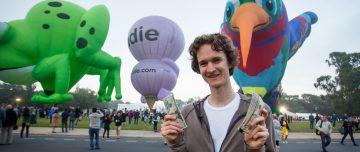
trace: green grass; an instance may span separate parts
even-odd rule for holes
[[[148,123],[147,123],[146,127],[144,124],[141,120],[140,118],[139,120],[139,124],[136,125],[132,123],[131,125],[128,124],[128,120],[127,122],[122,124],[122,130],[145,130],[152,131],[152,125]],[[51,127],[50,124],[50,119],[42,118],[38,118],[36,124],[31,124],[32,127]],[[84,116],[82,120],[78,122],[77,126],[74,127],[76,128],[88,128],[89,126],[89,118],[85,117]],[[115,129],[115,124],[113,121],[110,126],[111,129]],[[21,127],[22,119],[18,120],[17,125]],[[61,119],[60,117],[58,126],[61,127]],[[160,129],[160,127],[161,123],[158,124],[158,129]]]
[[[294,122],[290,123],[289,122],[290,132],[315,132],[315,129],[311,129],[309,128],[310,124],[309,121],[292,121]],[[144,130],[151,131],[153,126],[148,123],[147,124],[145,127],[144,124],[139,118],[139,124],[137,125],[133,124],[133,120],[131,125],[128,125],[128,122],[122,124],[122,130]],[[43,118],[38,118],[36,124],[31,124],[31,126],[38,127],[50,127],[49,119]],[[89,119],[85,117],[83,117],[83,119],[79,122],[77,126],[74,127],[78,128],[88,128],[89,126]],[[336,133],[338,133],[338,129],[342,126],[342,122],[337,122],[337,123],[334,129],[333,127],[333,132]],[[115,124],[116,123],[112,122],[110,127],[112,128],[110,129],[115,129]],[[22,126],[21,125],[22,120],[18,120],[18,126]],[[61,127],[61,119],[59,119],[59,125],[57,126]],[[160,129],[160,127],[161,123],[158,124],[158,129]],[[360,133],[360,131],[356,131],[356,133]]]
[[[290,132],[315,132],[315,129],[311,129],[310,128],[310,122],[308,121],[294,121],[291,123],[289,123]],[[338,129],[342,126],[343,122],[337,122],[335,126],[336,127],[332,129],[333,133],[338,133]],[[355,131],[356,133],[360,133],[360,131]],[[315,125],[314,123],[314,128],[315,128],[316,123]]]

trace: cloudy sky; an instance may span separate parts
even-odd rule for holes
[[[123,63],[121,69],[122,87],[123,101],[140,102],[140,95],[134,88],[131,83],[130,76],[132,69],[138,62],[131,54],[127,45],[127,39],[130,28],[135,22],[143,17],[154,15],[164,16],[172,20],[178,24],[184,33],[185,39],[185,48],[182,54],[176,62],[180,69],[180,73],[177,82],[176,86],[172,91],[178,99],[186,100],[192,97],[198,96],[202,97],[209,93],[208,85],[202,80],[201,76],[193,72],[190,67],[190,57],[187,51],[189,45],[197,35],[218,32],[221,23],[223,19],[223,14],[226,2],[225,0],[175,0],[133,0],[129,1],[117,0],[73,0],[71,1],[88,9],[95,5],[102,4],[108,7],[111,19],[110,28],[103,50],[114,56],[118,56],[122,58]],[[360,4],[360,0],[346,0],[342,1],[334,0],[283,0],[287,9],[289,20],[306,11],[314,11],[318,16],[319,20],[312,28],[312,33],[297,53],[288,63],[287,68],[282,81],[283,89],[287,94],[296,95],[307,93],[320,95],[324,93],[313,86],[319,76],[329,74],[334,75],[334,68],[329,68],[325,61],[329,57],[329,53],[335,51],[357,52],[360,51],[360,13],[359,8]],[[0,7],[0,21],[5,22],[24,18],[28,10],[40,0],[2,0]],[[98,80],[98,76],[85,76],[77,85],[83,87],[90,88],[97,91],[99,86]],[[239,88],[233,80],[233,87],[236,91]]]

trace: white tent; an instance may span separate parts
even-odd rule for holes
[[[128,104],[118,104],[117,110],[124,110],[126,108],[128,110],[142,110],[149,109],[148,105],[143,103],[132,103]],[[158,101],[154,103],[153,109],[156,109],[156,111],[163,112],[165,112],[165,107],[163,102],[162,101]]]

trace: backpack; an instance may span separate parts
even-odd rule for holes
[[[316,129],[315,133],[317,134],[315,135],[320,135],[320,130]],[[319,127],[322,128],[322,124],[323,122],[322,120]]]

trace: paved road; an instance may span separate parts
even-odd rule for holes
[[[18,134],[14,134],[15,136],[13,145],[0,145],[0,152],[22,152],[26,151],[35,152],[89,152],[89,139],[84,136],[63,136],[59,135],[57,136],[53,136],[35,135],[30,138],[19,139]],[[163,140],[160,138],[140,138],[124,137],[120,139],[116,139],[112,138],[110,139],[100,140],[100,150],[91,150],[94,152],[168,152],[171,150],[163,144]]]
[[[290,139],[288,144],[280,144],[280,151],[283,152],[322,152],[321,145],[321,140],[319,139]],[[336,139],[334,139],[331,144],[327,147],[327,150],[330,152],[360,152],[360,147],[353,146],[349,138],[345,140],[345,145],[341,145],[340,142],[342,140]],[[360,139],[359,139],[355,141],[358,143],[360,143]]]
[[[41,135],[34,135],[30,138],[26,139],[20,139],[16,133],[13,145],[4,145],[0,146],[0,152],[21,152],[25,151],[44,152],[82,152],[89,151],[89,139],[85,136],[69,136],[55,135],[51,136]],[[100,143],[101,149],[93,152],[162,152],[170,152],[169,148],[163,144],[162,138],[141,138],[127,137],[123,137],[120,139],[116,139],[112,138],[103,140],[101,138]],[[320,139],[290,139],[288,144],[281,144],[281,152],[321,152],[321,144]],[[348,138],[345,142],[345,145],[341,145],[339,139],[334,139],[328,148],[328,151],[333,152],[360,152],[360,147],[354,147]],[[360,143],[360,139],[358,139],[356,143]]]

